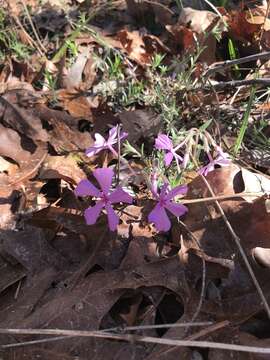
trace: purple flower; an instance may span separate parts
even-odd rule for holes
[[[110,230],[115,231],[119,222],[119,218],[116,214],[111,205],[120,202],[128,203],[132,203],[132,197],[127,193],[120,187],[118,187],[110,193],[110,189],[114,173],[111,169],[107,168],[99,168],[95,170],[94,169],[93,174],[100,186],[101,191],[88,180],[86,179],[80,181],[74,192],[76,196],[92,196],[98,198],[96,204],[92,207],[87,208],[84,213],[87,225],[95,224],[98,218],[103,207],[105,207],[107,213],[109,226]]]
[[[226,166],[228,166],[230,163],[229,154],[223,152],[221,148],[218,146],[216,147],[218,155],[216,158],[217,159],[213,159],[210,153],[207,153],[207,155],[210,161],[207,165],[198,170],[199,174],[200,174],[204,176],[207,176],[207,174],[215,169],[215,165]]]
[[[165,161],[165,165],[168,166],[170,165],[173,159],[174,157],[179,168],[179,161],[182,162],[183,160],[183,158],[176,153],[176,151],[179,147],[173,148],[173,144],[171,140],[167,135],[163,134],[159,134],[157,138],[155,140],[155,145],[156,149],[163,150],[167,150],[167,152],[164,159]]]
[[[118,157],[118,155],[113,146],[117,143],[118,139],[117,140],[118,126],[120,125],[118,125],[114,127],[109,131],[109,136],[107,142],[105,139],[101,134],[97,133],[95,133],[95,142],[93,146],[89,147],[86,151],[86,155],[89,157],[95,155],[102,150],[106,150],[107,149],[111,151],[114,155]],[[129,135],[125,132],[121,132],[123,133],[120,133],[120,140],[121,140],[127,137]]]
[[[158,202],[154,208],[150,213],[148,217],[149,222],[154,222],[155,226],[158,231],[167,231],[171,228],[171,223],[167,214],[166,210],[167,210],[177,217],[180,217],[188,211],[187,207],[181,204],[173,202],[172,200],[176,195],[183,194],[187,193],[187,186],[185,185],[178,186],[169,191],[168,190],[168,184],[164,184],[161,190],[159,195],[155,192],[152,193]]]

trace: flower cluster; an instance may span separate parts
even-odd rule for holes
[[[193,138],[194,135],[197,135],[197,129],[191,129],[189,134],[184,141],[179,144],[174,146],[171,139],[165,134],[159,134],[155,141],[155,145],[156,149],[161,150],[165,150],[164,162],[167,167],[171,164],[172,160],[175,159],[178,170],[180,166],[184,169],[186,167],[190,157],[190,150],[192,146],[197,145]],[[230,164],[229,155],[223,152],[220,146],[217,145],[212,138],[209,133],[205,132],[205,133],[199,135],[203,143],[204,148],[209,160],[209,163],[198,171],[200,174],[206,176],[210,172],[215,169],[215,165],[226,166]],[[214,160],[210,152],[210,145],[213,147],[215,152],[217,153],[217,157]],[[184,147],[185,145],[185,151],[183,157],[178,154],[177,151]]]
[[[128,134],[124,132],[119,133],[119,126],[117,125],[110,130],[108,140],[105,140],[105,139],[101,134],[97,133],[95,135],[95,141],[94,145],[86,150],[86,155],[89,157],[95,155],[101,151],[107,149],[111,151],[116,157],[118,157],[118,153],[116,151],[113,147],[113,145],[117,144],[118,140],[118,132],[119,134],[119,141],[123,140],[124,139],[128,136]]]
[[[112,188],[114,173],[110,168],[99,168],[93,171],[93,175],[98,183],[99,189],[87,179],[81,180],[75,190],[75,195],[81,197],[86,196],[90,196],[96,201],[94,206],[87,208],[84,213],[87,225],[91,225],[95,224],[102,210],[105,209],[107,214],[109,227],[111,231],[115,231],[119,223],[119,217],[114,210],[113,205],[121,203],[132,204],[133,198],[118,185],[113,191]],[[152,176],[151,193],[156,204],[148,216],[148,221],[154,224],[158,231],[168,231],[172,225],[168,215],[168,212],[177,217],[184,215],[188,210],[186,206],[174,200],[177,197],[185,195],[187,191],[187,185],[182,185],[170,188],[168,182],[164,181],[159,190],[157,180],[157,173],[153,171]],[[159,150],[165,150],[164,162],[167,167],[171,165],[174,158],[178,168],[185,168],[189,159],[189,150],[193,143],[192,132],[180,145],[174,146],[172,140],[165,134],[159,134],[155,141],[155,147]],[[120,127],[116,126],[109,131],[109,136],[107,140],[101,135],[96,132],[94,145],[86,150],[86,156],[92,156],[103,150],[110,150],[116,157],[120,156],[113,146],[127,137],[128,133],[120,132]],[[205,176],[216,167],[215,165],[225,166],[229,164],[229,158],[228,154],[224,153],[221,148],[214,143],[209,134],[204,142],[206,153],[209,159],[209,163],[200,169],[199,173]],[[217,156],[214,160],[209,151],[209,142],[211,142],[217,152]],[[182,157],[177,151],[185,145],[186,151]]]

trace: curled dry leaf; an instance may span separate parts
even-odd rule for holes
[[[229,26],[228,30],[230,38],[244,42],[251,42],[251,44],[259,33],[261,29],[261,24],[256,24],[248,22],[247,19],[249,12],[241,11],[231,11],[231,12],[227,14],[226,19]]]
[[[254,247],[256,248],[252,249],[252,254],[256,262],[260,265],[264,267],[270,268],[270,248]]]
[[[137,31],[133,31],[131,32],[127,30],[122,30],[118,32],[116,37],[120,42],[122,46],[127,53],[130,58],[135,61],[142,66],[144,66],[151,63],[151,56],[152,54],[147,53],[145,49],[145,45],[139,32]]]
[[[235,258],[234,267],[230,274],[229,280],[226,285],[222,286],[220,297],[228,297],[232,301],[235,297],[243,294],[243,291],[250,291],[250,295],[249,301],[253,302],[253,296],[254,288],[241,257],[239,257],[237,248],[232,237],[227,228],[219,212],[216,208],[214,202],[205,203],[189,204],[189,211],[186,217],[185,222],[189,228],[197,238],[201,249],[208,255],[218,258],[232,259]],[[250,262],[252,262],[251,252],[253,248],[258,247],[269,248],[270,219],[265,207],[265,200],[262,196],[252,203],[248,203],[244,199],[238,198],[233,198],[219,201],[230,223],[238,236]],[[241,169],[235,166],[231,166],[225,168],[217,169],[207,175],[207,179],[216,196],[234,194],[244,191],[245,187],[241,173]],[[211,196],[205,184],[200,178],[197,178],[189,184],[189,191],[188,195],[197,198]],[[265,272],[256,270],[257,277],[261,284],[266,286],[267,282]],[[254,307],[258,309],[259,303],[255,301]]]
[[[36,97],[32,94],[27,93],[24,91],[15,90],[5,93],[0,99],[0,117],[4,123],[9,125],[13,129],[22,135],[34,140],[43,141],[48,141],[48,134],[43,128],[42,124],[39,117],[35,115],[33,111],[29,106],[29,102],[36,101]]]
[[[41,143],[37,148],[35,152],[31,156],[31,157],[20,161],[20,167],[17,172],[13,175],[8,176],[2,179],[1,184],[3,186],[5,186],[10,189],[19,189],[22,184],[26,183],[29,179],[34,178],[38,171],[40,166],[46,158],[47,154],[47,147]]]
[[[84,178],[85,176],[84,172],[80,168],[75,158],[71,156],[47,156],[46,161],[42,165],[39,174],[39,179],[62,179],[69,183],[78,184],[80,180]]]
[[[1,233],[2,248],[5,252],[14,258],[30,272],[35,272],[52,267],[59,269],[67,265],[65,257],[63,257],[49,244],[50,238],[54,234],[35,227],[27,226],[24,230],[18,231],[6,231]]]
[[[84,95],[77,90],[73,89],[69,89],[69,90],[62,89],[57,92],[57,96],[60,104],[62,105],[65,110],[69,112],[70,115],[76,118],[81,118],[92,121],[92,114],[91,107],[96,107],[97,105],[98,104],[94,104],[92,100],[88,97]]]
[[[69,70],[67,74],[64,78],[63,80],[64,86],[68,88],[68,89],[79,88],[79,87],[82,82],[82,75],[86,64],[88,60],[91,55],[90,50],[90,48],[86,47],[77,57],[77,58]]]
[[[243,168],[241,170],[241,175],[243,180],[244,186],[244,191],[247,192],[255,193],[257,192],[261,192],[266,193],[264,194],[270,193],[270,180],[269,178],[265,176],[260,174],[254,173]],[[251,202],[257,198],[256,196],[252,197],[250,196],[244,197],[243,195],[243,197],[246,201]]]
[[[208,64],[213,64],[216,60],[215,54],[216,48],[216,40],[213,34],[209,33],[217,24],[219,20],[218,16],[212,12],[204,10],[195,10],[191,8],[183,8],[180,14],[177,25],[174,26],[175,29],[178,26],[182,26],[181,30],[183,38],[182,42],[185,47],[193,42],[192,41],[190,31],[187,31],[187,28],[192,31],[199,41],[201,45],[207,47],[201,54],[199,60]],[[184,47],[185,50],[190,48],[190,45],[188,48]],[[183,26],[186,26],[185,31]]]
[[[127,139],[131,144],[133,146],[140,148],[143,142],[144,144],[144,148],[146,152],[151,152],[154,144],[154,141],[158,134],[162,126],[161,121],[161,116],[151,111],[147,110],[136,110],[132,111],[124,111],[119,114],[120,120],[123,125],[123,130],[129,134]]]
[[[93,140],[87,132],[83,133],[76,129],[69,127],[65,122],[61,122],[56,118],[50,118],[49,123],[53,128],[50,133],[51,134],[50,143],[54,148],[57,153],[61,154],[66,152],[75,151],[79,149],[83,151],[93,145]]]
[[[23,161],[26,161],[30,159],[31,153],[28,151],[22,148],[22,139],[18,133],[10,128],[7,128],[0,124],[0,155],[6,157],[7,157],[15,161],[19,164]]]

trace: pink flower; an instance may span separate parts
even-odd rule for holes
[[[163,134],[159,134],[157,138],[155,140],[155,145],[156,149],[163,150],[167,150],[167,152],[164,159],[165,161],[165,165],[168,166],[170,165],[173,159],[174,157],[179,168],[179,161],[182,162],[183,160],[183,158],[179,155],[176,152],[176,151],[179,147],[173,148],[173,144],[171,140],[167,135]]]
[[[149,222],[154,222],[155,226],[158,231],[167,231],[171,228],[171,223],[167,214],[166,210],[167,210],[177,217],[180,217],[188,211],[187,207],[181,204],[173,202],[172,200],[176,195],[183,194],[187,193],[187,186],[185,185],[178,186],[169,191],[168,190],[168,184],[164,184],[161,190],[159,196],[154,190],[153,194],[158,202],[154,208],[150,213],[148,217]]]
[[[113,191],[109,193],[114,173],[111,169],[107,168],[99,168],[95,170],[94,169],[93,174],[100,186],[101,191],[88,180],[86,179],[80,181],[74,192],[76,196],[92,196],[98,198],[96,204],[92,207],[87,208],[84,213],[85,218],[88,225],[92,225],[96,223],[98,217],[99,217],[101,210],[105,207],[107,214],[110,231],[116,230],[119,222],[119,218],[113,209],[112,204],[122,202],[132,204],[132,197],[127,193],[120,187],[118,187]]]
[[[207,174],[215,169],[215,165],[226,166],[228,166],[230,163],[229,154],[223,152],[221,148],[218,146],[216,147],[218,154],[219,155],[215,158],[217,159],[213,159],[210,153],[207,153],[207,155],[210,161],[207,165],[198,170],[199,174],[200,174],[204,176],[207,176]]]
[[[113,145],[117,144],[118,138],[117,140],[118,126],[120,125],[118,125],[114,127],[109,131],[109,136],[107,142],[105,139],[101,134],[97,133],[95,133],[95,142],[93,146],[88,148],[85,153],[89,157],[95,155],[102,150],[106,150],[107,149],[111,151],[117,158],[119,156],[113,147]],[[123,133],[120,133],[120,140],[121,140],[127,137],[129,135],[125,132],[121,132]]]

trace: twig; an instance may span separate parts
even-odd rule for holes
[[[251,55],[237,59],[231,60],[227,60],[223,62],[218,62],[213,64],[203,75],[203,77],[208,77],[214,73],[232,66],[245,63],[254,61],[259,59],[263,59],[267,60],[270,59],[270,51],[265,51],[267,52],[263,52],[256,54]]]
[[[121,328],[118,327],[106,329],[101,330],[107,332],[118,331],[124,332],[127,331],[141,330],[156,329],[168,328],[187,327],[191,327],[204,326],[213,325],[213,323],[211,322],[186,322],[182,323],[178,323],[151,325],[150,325],[129,326]]]
[[[250,193],[246,193],[242,192],[237,194],[227,195],[216,196],[204,198],[192,199],[185,199],[181,200],[181,203],[184,204],[189,204],[205,202],[209,202],[219,200],[223,200],[235,198],[252,197],[259,197],[265,195],[265,193],[263,192]]]
[[[187,337],[185,340],[196,340],[201,337],[208,335],[213,332],[215,331],[223,328],[230,325],[230,322],[227,320],[225,320],[218,323],[214,324],[210,326],[205,329],[203,329],[198,332]]]
[[[257,78],[255,79],[233,80],[232,81],[224,82],[220,82],[216,84],[212,84],[211,88],[212,87],[216,90],[222,90],[225,88],[229,88],[243,86],[255,85],[270,86],[270,78]],[[203,89],[210,89],[210,87],[208,86],[204,86],[200,88]]]
[[[208,335],[213,332],[220,329],[230,325],[230,322],[227,320],[225,320],[218,323],[216,323],[210,326],[205,329],[200,330],[200,331],[185,338],[185,340],[196,340],[201,337],[204,336]],[[168,355],[173,354],[171,353],[177,349],[177,346],[175,346],[171,348],[163,351],[158,352],[160,353],[155,354],[155,359],[164,358],[168,357]]]
[[[266,354],[270,354],[270,347],[260,347],[240,345],[206,341],[178,340],[176,339],[160,338],[144,336],[131,335],[119,334],[108,333],[101,331],[88,331],[76,330],[54,329],[9,329],[0,329],[0,334],[25,335],[50,335],[85,337],[105,338],[106,339],[127,341],[149,343],[173,346],[190,347],[203,348],[218,349],[232,351],[236,351],[254,353]]]
[[[43,52],[42,51],[32,38],[27,32],[24,28],[19,18],[14,13],[12,16],[15,21],[26,37],[29,44],[31,46],[34,48],[36,48],[40,55],[43,56]]]
[[[70,336],[56,336],[58,337],[54,337],[42,339],[29,341],[16,343],[13,343],[2,345],[1,346],[2,349],[7,349],[12,348],[25,346],[32,345],[40,344],[44,343],[57,341],[67,339],[73,338]]]
[[[212,8],[214,12],[218,15],[220,19],[223,23],[226,27],[227,25],[227,24],[224,19],[224,18],[220,12],[217,8],[217,7],[213,5],[210,1],[206,0],[203,1],[207,4],[208,4],[208,6]]]
[[[230,223],[222,208],[217,200],[215,202],[222,217],[226,225],[236,244],[243,259],[249,273],[255,286],[260,297],[268,317],[270,320],[270,308],[261,288],[252,269],[251,265],[250,265],[244,250],[241,244],[241,240],[240,239],[235,232]],[[216,196],[212,188],[205,177],[202,175],[200,175],[212,196]]]
[[[23,6],[27,17],[28,19],[34,34],[39,45],[41,50],[44,52],[42,54],[44,57],[47,51],[43,44],[42,43],[37,32],[30,15],[27,7],[24,0],[21,0]]]

